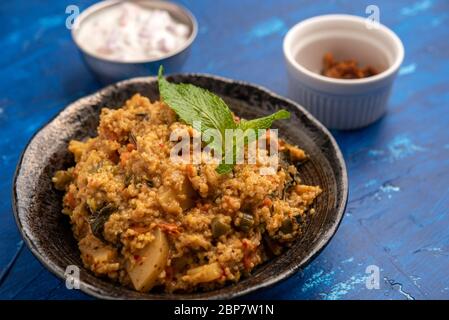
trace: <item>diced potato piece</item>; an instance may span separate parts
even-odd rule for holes
[[[87,260],[92,260],[92,263],[98,263],[110,260],[114,258],[115,252],[112,247],[102,244],[104,243],[92,235],[88,235],[79,242],[79,248],[83,257]]]
[[[158,199],[159,203],[164,210],[168,213],[175,214],[179,214],[183,211],[193,207],[194,203],[193,199],[194,191],[190,182],[187,177],[183,177],[182,182],[173,187],[163,186],[159,188],[158,195]]]
[[[100,240],[91,234],[89,234],[79,241],[79,248],[81,253],[81,257],[85,265],[88,265],[92,271],[93,271],[97,274],[106,274],[112,271],[116,271],[119,267],[119,265],[116,260],[117,256],[116,250],[110,245],[106,245]]]
[[[158,191],[158,201],[163,210],[167,213],[172,214],[181,214],[182,212],[182,208],[177,200],[177,198],[175,192],[170,188],[165,186],[161,186]]]
[[[143,292],[149,291],[154,285],[159,275],[164,269],[167,263],[169,252],[169,245],[166,236],[160,229],[156,229],[154,233],[155,239],[144,248],[137,253],[140,259],[133,264],[129,264],[130,266],[127,270],[133,285],[136,290]]]
[[[218,262],[215,262],[210,264],[201,266],[188,270],[186,275],[182,277],[182,280],[194,284],[215,281],[213,280],[219,279],[222,275],[222,271],[221,267]]]

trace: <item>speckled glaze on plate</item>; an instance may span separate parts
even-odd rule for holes
[[[40,130],[31,140],[22,155],[17,167],[13,185],[13,208],[17,225],[26,243],[32,252],[45,267],[60,278],[64,279],[64,271],[68,265],[76,265],[80,267],[80,288],[83,292],[99,298],[112,299],[227,299],[237,297],[271,285],[290,276],[297,270],[306,266],[326,245],[335,233],[343,216],[347,201],[348,191],[347,174],[343,157],[335,141],[328,130],[299,105],[257,86],[209,75],[191,74],[180,74],[167,77],[172,82],[187,82],[207,89],[221,96],[236,114],[245,118],[259,117],[273,112],[281,108],[291,111],[292,115],[290,120],[276,122],[280,137],[298,145],[309,154],[310,160],[301,165],[299,172],[304,183],[310,185],[320,185],[324,191],[315,202],[316,214],[308,223],[304,236],[283,254],[256,268],[251,276],[236,283],[217,290],[187,294],[139,293],[103,278],[97,277],[82,266],[79,251],[71,230],[68,218],[61,213],[62,205],[62,193],[54,190],[51,179],[55,171],[73,165],[73,157],[67,150],[68,142],[73,139],[81,140],[90,136],[95,136],[101,108],[106,107],[118,108],[135,93],[140,93],[153,101],[159,98],[156,78],[136,78],[117,83],[71,104]]]

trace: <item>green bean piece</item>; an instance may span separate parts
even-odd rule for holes
[[[239,213],[237,216],[235,223],[236,226],[241,230],[245,232],[248,232],[254,224],[254,219],[252,215],[247,213]]]
[[[212,234],[214,238],[217,238],[228,233],[230,230],[230,225],[222,221],[219,217],[215,217],[211,222],[211,224]]]

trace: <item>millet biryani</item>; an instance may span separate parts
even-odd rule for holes
[[[214,163],[176,163],[170,160],[170,151],[176,142],[170,141],[170,132],[182,128],[193,134],[193,129],[177,104],[181,99],[171,100],[170,94],[187,94],[187,88],[213,96],[201,88],[171,84],[160,77],[159,82],[162,101],[151,101],[137,93],[119,109],[102,108],[97,136],[83,141],[70,141],[68,149],[74,156],[75,166],[55,173],[53,181],[56,188],[65,192],[63,199],[63,213],[69,216],[84,266],[99,276],[106,276],[138,291],[160,290],[168,292],[191,292],[197,290],[209,290],[234,282],[250,274],[255,267],[279,254],[301,236],[306,222],[314,212],[312,204],[321,191],[320,186],[303,185],[298,174],[299,164],[307,158],[304,151],[279,139],[280,162],[274,175],[260,175],[259,164],[237,164],[221,173]],[[245,122],[232,114],[233,126],[240,126]],[[210,104],[225,103],[219,98]]]

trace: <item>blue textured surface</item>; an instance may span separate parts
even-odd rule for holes
[[[381,22],[393,29],[404,42],[406,56],[394,89],[387,115],[380,121],[365,129],[351,132],[333,132],[346,158],[350,180],[350,199],[343,223],[330,244],[314,262],[285,282],[250,296],[250,298],[311,299],[406,299],[449,298],[449,81],[449,32],[448,23],[449,3],[445,1],[417,0],[419,1],[375,1],[380,8]],[[15,165],[25,144],[36,130],[69,103],[101,87],[86,69],[65,26],[65,9],[68,4],[76,4],[85,9],[92,1],[35,1],[1,1],[0,8],[1,25],[0,32],[0,125],[2,132],[0,139],[0,269],[4,270],[16,254],[21,240],[13,219],[10,201],[11,182]],[[365,7],[373,1],[280,1],[270,0],[220,1],[182,1],[199,19],[199,35],[183,71],[212,73],[259,84],[286,95],[286,76],[281,47],[283,36],[290,27],[300,20],[316,15],[328,13],[345,13],[365,15]],[[22,249],[0,289],[0,299],[69,299],[90,298],[79,291],[66,289],[63,283],[43,268],[26,247]],[[366,267],[372,264],[379,266],[381,281],[379,290],[369,290],[365,287]]]

